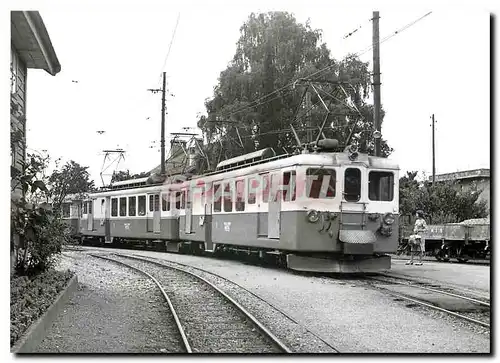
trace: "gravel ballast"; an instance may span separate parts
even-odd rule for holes
[[[327,343],[342,353],[486,353],[490,352],[490,333],[480,334],[467,323],[460,322],[455,319],[443,319],[425,309],[415,308],[388,295],[360,284],[356,278],[339,278],[323,276],[314,276],[283,270],[245,264],[241,262],[202,257],[145,251],[116,250],[107,250],[107,252],[120,252],[154,257],[202,268],[220,275],[243,286],[277,307],[300,324],[303,328],[319,334]]]
[[[120,257],[112,256],[113,259],[126,263],[149,273],[158,280],[169,296],[182,324],[189,342],[194,353],[277,353],[281,352],[269,338],[259,332],[255,325],[223,296],[209,285],[202,281],[190,275],[171,268],[160,266],[153,263]]]
[[[75,270],[79,278],[80,287],[50,328],[46,337],[36,349],[35,353],[183,353],[182,345],[172,317],[162,295],[154,283],[144,276],[129,269],[92,257],[80,252],[65,252],[58,268]]]

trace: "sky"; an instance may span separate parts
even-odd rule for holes
[[[122,6],[105,5],[98,7],[46,3],[38,8],[43,18],[62,68],[61,72],[54,77],[42,70],[28,70],[27,136],[29,151],[47,152],[54,159],[62,156],[63,161],[73,160],[89,168],[93,180],[100,186],[104,157],[103,150],[121,148],[126,149],[125,160],[120,161],[119,170],[128,169],[133,173],[148,171],[158,165],[160,160],[159,148],[161,109],[161,95],[146,90],[161,87],[161,71],[167,72],[167,100],[166,133],[183,131],[182,127],[195,127],[199,114],[205,112],[204,101],[213,94],[220,72],[224,70],[234,55],[240,28],[251,12],[282,10],[293,13],[301,24],[309,18],[312,27],[323,31],[323,40],[336,60],[365,49],[372,44],[372,10],[380,10],[380,39],[384,38],[432,11],[429,15],[381,44],[381,101],[386,114],[381,132],[395,152],[390,156],[398,162],[402,171],[417,170],[430,175],[432,171],[431,114],[436,118],[436,174],[490,167],[490,25],[488,8],[483,6],[439,7],[416,3],[401,7],[354,3],[332,5],[310,2],[235,4],[211,3],[190,3],[185,5],[161,5],[141,6],[132,3]],[[360,56],[372,66],[372,50]],[[358,28],[357,32],[344,40],[344,35]],[[115,163],[104,172],[109,173],[116,168]],[[166,59],[171,40],[170,54]]]

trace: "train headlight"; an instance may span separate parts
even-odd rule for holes
[[[395,222],[395,218],[393,214],[391,213],[386,213],[383,218],[384,223],[390,225],[391,225]]]
[[[316,223],[319,221],[320,215],[318,211],[314,210],[309,210],[307,213],[307,220],[311,223]]]

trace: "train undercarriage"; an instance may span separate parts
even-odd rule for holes
[[[83,245],[120,248],[144,248],[155,251],[204,256],[211,256],[230,259],[235,258],[259,264],[270,265],[299,271],[331,273],[367,273],[378,272],[391,268],[391,257],[385,254],[363,255],[346,255],[338,253],[333,254],[327,253],[313,253],[264,249],[249,248],[244,246],[217,244],[213,251],[206,251],[203,243],[191,241],[175,241],[128,239],[114,237],[111,242],[106,243],[103,237],[81,236],[76,239]]]

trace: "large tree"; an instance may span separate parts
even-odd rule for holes
[[[283,132],[293,125],[303,143],[314,140],[327,113],[325,107],[329,110],[324,135],[340,140],[341,147],[345,145],[355,125],[350,142],[358,145],[362,152],[373,153],[374,147],[372,138],[373,122],[373,108],[366,103],[371,85],[370,71],[367,63],[362,62],[353,54],[340,61],[333,59],[328,48],[321,41],[321,30],[311,28],[309,21],[305,25],[298,23],[293,15],[285,12],[272,12],[265,14],[251,14],[241,28],[234,57],[226,69],[222,71],[212,97],[205,102],[207,115],[201,116],[198,123],[208,142],[207,153],[213,162],[225,158],[271,146],[279,153],[285,151],[290,152],[296,142],[292,132]],[[382,139],[382,152],[385,157],[392,151]],[[306,125],[312,129],[308,135]]]
[[[74,161],[69,161],[59,169],[54,170],[48,180],[50,195],[55,208],[59,208],[66,197],[70,194],[76,194],[82,197],[86,194],[95,190],[94,181],[90,180],[90,175],[88,171],[88,167],[81,166],[81,165]]]

